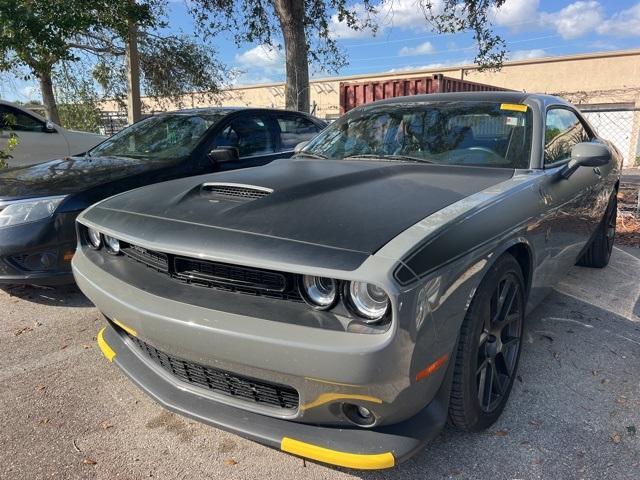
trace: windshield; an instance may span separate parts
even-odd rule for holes
[[[311,141],[297,156],[334,159],[382,157],[389,160],[410,161],[451,165],[467,165],[512,168],[528,168],[531,145],[532,119],[531,111],[526,105],[489,102],[466,101],[408,102],[367,106],[353,111],[332,124]]]
[[[227,112],[220,112],[206,113],[185,113],[165,114],[153,116],[136,123],[119,132],[88,152],[89,156],[117,156],[137,158],[170,159],[182,158],[189,155],[211,126],[223,118]]]

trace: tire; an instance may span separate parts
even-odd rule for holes
[[[475,432],[486,429],[498,419],[506,404],[516,375],[522,341],[525,301],[525,283],[520,265],[512,255],[504,254],[495,263],[487,273],[479,286],[469,307],[461,328],[456,354],[449,411],[449,423],[463,430]]]
[[[581,266],[596,268],[604,268],[609,262],[615,238],[617,215],[617,191],[612,197],[606,210],[604,215],[588,248],[582,255],[577,264]]]

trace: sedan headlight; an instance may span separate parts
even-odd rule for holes
[[[48,197],[4,202],[0,202],[0,227],[22,224],[43,219],[51,216],[59,205],[64,200],[65,196],[57,196],[55,197]]]
[[[382,288],[372,284],[364,282],[351,282],[348,286],[348,290],[347,294],[349,299],[350,304],[355,313],[369,321],[377,321],[384,317],[389,307],[389,298]]]

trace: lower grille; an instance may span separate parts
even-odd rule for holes
[[[184,382],[238,399],[257,404],[287,410],[294,410],[298,408],[299,398],[297,391],[290,387],[268,383],[244,377],[225,371],[209,367],[168,355],[136,337],[129,335],[129,337],[147,357],[166,371]]]

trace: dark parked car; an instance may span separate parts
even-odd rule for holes
[[[124,191],[162,181],[212,172],[264,165],[275,159],[291,156],[297,143],[311,138],[326,126],[324,122],[306,114],[281,110],[230,108],[208,108],[159,114],[143,120],[123,130],[81,156],[74,156],[26,167],[0,171],[0,284],[15,283],[49,284],[72,282],[70,262],[76,246],[74,221],[78,213],[95,202]]]
[[[387,100],[355,109],[328,127],[291,160],[274,162],[262,168],[190,178],[151,186],[105,200],[82,213],[78,220],[80,245],[72,264],[78,285],[107,317],[107,326],[98,334],[99,347],[140,387],[167,408],[293,454],[341,466],[368,469],[389,467],[407,458],[438,433],[447,420],[466,431],[481,431],[496,421],[505,406],[517,372],[525,317],[573,263],[599,268],[607,265],[614,240],[620,155],[612,145],[600,139],[573,106],[556,97],[513,92],[428,95]]]

